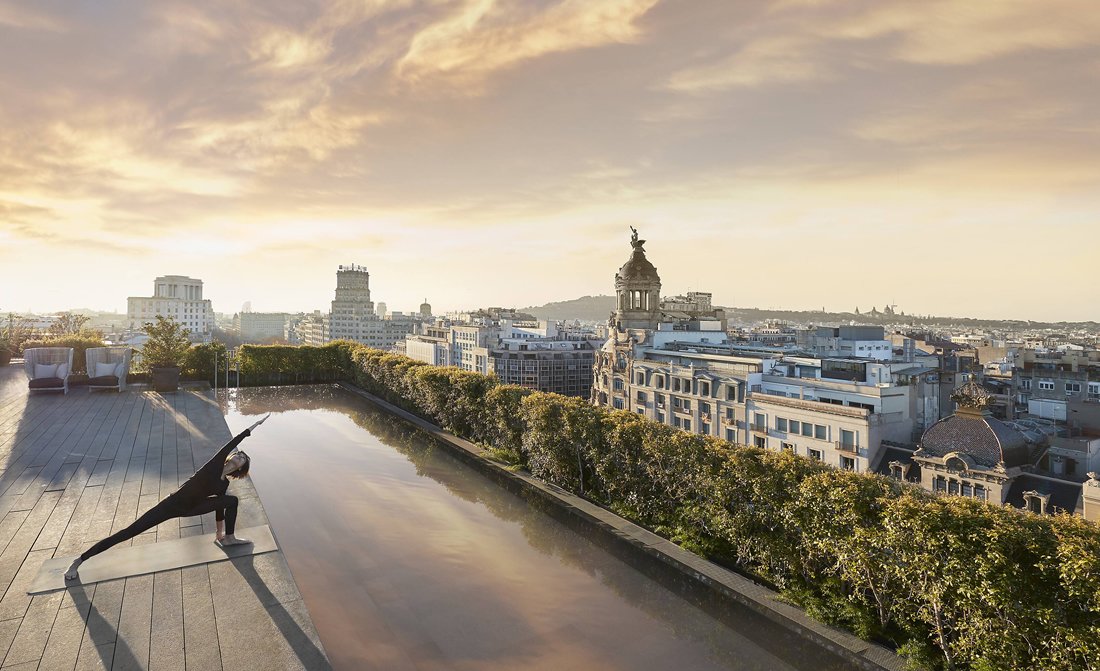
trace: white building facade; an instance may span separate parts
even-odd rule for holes
[[[188,330],[193,341],[198,342],[209,342],[213,333],[214,317],[211,301],[203,298],[203,281],[185,276],[168,275],[157,277],[154,282],[154,292],[152,297],[128,297],[127,315],[130,329],[141,329],[144,324],[154,322],[158,315],[175,320]]]

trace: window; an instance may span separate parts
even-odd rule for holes
[[[810,458],[814,460],[821,461],[823,460],[822,454],[821,450],[809,449],[808,448],[807,453]]]
[[[665,421],[665,417],[664,413],[657,413],[656,416],[656,421],[663,424]]]
[[[726,385],[726,401],[735,401],[737,396],[736,386],[732,385]]]
[[[813,437],[814,433],[814,425],[807,422],[803,422],[801,426],[802,428],[801,432],[803,436],[809,437]]]
[[[766,430],[766,416],[761,413],[754,413],[753,425],[754,430],[762,431]]]
[[[828,434],[828,427],[823,425],[814,425],[814,438],[821,440],[827,440]]]
[[[1031,390],[1031,379],[1021,379],[1019,382],[1020,389],[1025,390]]]
[[[776,418],[776,430],[782,432],[787,432],[787,418]]]
[[[657,389],[664,389],[664,380],[662,376],[657,376],[655,380]]]
[[[698,384],[698,393],[703,396],[710,396],[710,383],[705,381],[700,381]]]
[[[644,385],[645,381],[645,376],[643,372],[638,372],[636,375],[636,384],[640,385]]]
[[[759,436],[754,436],[754,446],[762,449],[766,449],[766,438]]]
[[[781,450],[786,451],[793,453],[797,453],[795,446],[793,443],[786,442],[781,443]]]
[[[1081,386],[1080,382],[1065,382],[1065,390],[1067,395],[1075,393],[1079,393],[1081,390]]]
[[[960,485],[959,481],[951,478],[948,482],[948,493],[956,495],[960,493]]]
[[[946,491],[946,479],[942,476],[935,476],[933,480],[933,487],[934,491],[942,493]]]
[[[674,427],[679,428],[681,427],[681,419],[678,415],[674,415],[672,420],[673,424]]]
[[[672,397],[672,404],[674,408],[680,408],[681,406],[681,399],[678,397]]]
[[[890,467],[891,477],[899,481],[903,480],[903,470],[901,464],[897,463],[891,463]]]
[[[790,433],[796,434],[800,434],[800,422],[796,420],[789,420],[789,429]]]
[[[692,423],[690,419],[686,418],[683,421],[682,428],[687,431],[691,431],[692,429]]]
[[[1088,399],[1093,400],[1100,400],[1100,382],[1089,382],[1087,387],[1087,391]]]
[[[842,469],[849,471],[856,471],[856,464],[855,459],[850,457],[842,456],[840,458],[840,465]]]
[[[678,392],[681,391],[681,382],[679,378],[672,378],[672,391]]]
[[[690,411],[691,409],[691,401],[687,399],[684,399],[682,403],[683,409],[685,411]]]
[[[736,438],[735,437],[735,430],[728,428],[726,430],[726,440],[730,442],[735,442]]]
[[[622,379],[616,377],[613,381],[613,389],[617,391],[621,391],[624,387]]]
[[[856,433],[849,430],[841,429],[841,440],[840,438],[841,448],[854,449],[856,446]]]
[[[647,399],[647,396],[645,392],[639,391],[637,393],[637,402],[642,403],[646,403]]]
[[[1054,382],[1049,380],[1038,380],[1038,389],[1048,391],[1053,391],[1055,387]]]

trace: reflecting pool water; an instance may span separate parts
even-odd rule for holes
[[[710,608],[610,552],[601,541],[573,529],[539,506],[505,489],[450,454],[426,434],[335,385],[229,390],[227,419],[232,428],[248,426],[261,413],[276,413],[248,442],[253,480],[329,655],[337,669],[576,670],[845,669],[847,664],[752,613]]]

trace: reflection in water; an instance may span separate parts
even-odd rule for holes
[[[245,425],[253,420],[239,416],[278,412],[250,441],[254,481],[331,659],[338,669],[802,669],[842,669],[846,664],[742,609],[714,604],[690,587],[676,593],[667,586],[676,576],[653,580],[653,566],[636,567],[556,518],[561,511],[512,493],[456,458],[425,433],[335,386],[232,389],[227,397],[232,425]]]

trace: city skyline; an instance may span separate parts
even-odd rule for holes
[[[721,305],[846,311],[894,302],[909,313],[1052,321],[1098,320],[1087,293],[1091,255],[1100,243],[1100,132],[1096,127],[1100,18],[1087,2],[989,4],[783,1],[779,2],[467,2],[155,3],[126,8],[64,3],[28,6],[0,1],[0,265],[0,311],[51,311],[77,307],[123,312],[127,296],[146,295],[152,277],[174,273],[199,278],[218,312],[233,313],[247,300],[256,312],[326,309],[338,264],[359,263],[371,272],[372,293],[395,310],[414,311],[425,296],[438,312],[490,305],[522,307],[613,292],[613,269],[623,262],[631,225],[638,228],[670,294],[708,290]]]

